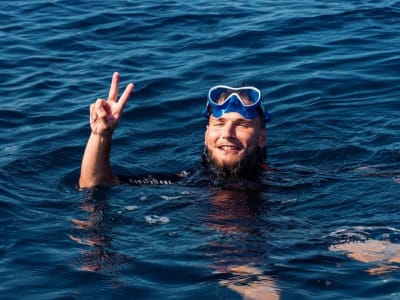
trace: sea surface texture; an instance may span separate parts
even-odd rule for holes
[[[172,299],[400,299],[400,2],[390,0],[296,1],[215,1],[53,0],[11,1],[1,0],[0,5],[0,299]],[[208,89],[216,84],[257,86],[262,92],[264,103],[274,118],[267,126],[268,172],[264,175],[261,192],[247,187],[250,183],[231,186],[204,175],[201,163],[206,122],[201,113],[205,106]],[[190,173],[182,182],[170,184],[122,185],[92,189],[76,188],[82,155],[90,133],[89,105],[99,98],[107,98],[112,74],[117,71],[121,74],[120,91],[130,82],[135,82],[135,91],[126,106],[113,140],[111,162],[115,173],[143,176],[158,173]]]

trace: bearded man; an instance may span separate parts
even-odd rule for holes
[[[207,103],[203,115],[209,120],[205,133],[205,149],[202,156],[204,165],[224,177],[256,178],[265,166],[264,162],[266,155],[265,145],[267,135],[265,125],[270,119],[269,113],[263,110],[260,90],[254,87],[248,86],[233,88],[228,86],[218,85],[209,90]],[[181,178],[182,174],[168,176],[160,178],[147,177],[143,179],[133,177],[129,178],[115,175],[112,170],[110,163],[112,136],[121,118],[123,110],[134,88],[133,83],[129,83],[118,100],[119,73],[115,72],[113,75],[108,99],[99,99],[90,106],[90,120],[91,132],[83,156],[79,181],[80,188],[123,183],[138,184],[163,184],[172,182]]]

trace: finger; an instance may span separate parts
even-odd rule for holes
[[[118,72],[114,72],[112,78],[111,85],[110,87],[108,100],[113,101],[117,101],[118,95],[118,91],[119,79],[120,77]]]
[[[102,99],[97,99],[96,103],[94,105],[93,112],[95,119],[96,120],[100,119],[104,119],[107,115],[107,113],[104,106],[106,101]]]
[[[95,105],[94,103],[90,105],[90,121],[95,122],[97,119],[97,115],[95,111]]]
[[[127,87],[125,89],[123,93],[120,98],[118,103],[120,107],[121,112],[129,99],[132,92],[134,88],[134,84],[133,83],[129,83]]]
[[[91,104],[90,107],[90,121],[92,122],[96,122],[99,116],[98,111],[98,106],[101,105],[102,101],[105,101],[106,100],[98,99],[97,98],[96,102]]]

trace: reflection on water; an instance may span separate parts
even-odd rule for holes
[[[202,282],[211,280],[224,293],[235,293],[244,299],[280,299],[285,280],[281,272],[277,278],[277,268],[270,263],[270,245],[274,243],[269,236],[274,233],[270,230],[271,218],[268,214],[270,209],[274,210],[274,203],[270,200],[270,208],[267,200],[270,190],[244,189],[233,185],[196,187],[197,193],[180,193],[178,198],[175,185],[173,192],[166,187],[151,189],[156,196],[152,202],[151,197],[138,197],[135,203],[122,203],[124,209],[143,214],[136,219],[127,216],[126,222],[134,228],[141,227],[136,238],[126,236],[127,245],[138,242],[128,251],[115,244],[116,232],[121,232],[118,227],[119,222],[115,222],[111,207],[108,198],[113,198],[110,191],[94,190],[86,193],[76,217],[72,221],[74,229],[70,236],[72,240],[78,243],[81,250],[80,256],[74,263],[80,270],[100,273],[110,276],[120,284],[126,278],[141,278],[148,279],[152,286],[165,286],[163,275],[152,277],[148,273],[166,274],[170,272],[177,257],[182,260],[186,268],[180,269],[180,279],[195,273],[201,279],[194,283],[198,289]],[[331,245],[328,250],[338,256],[344,255],[358,262],[369,275],[380,276],[399,270],[400,258],[400,231],[393,227],[381,226],[355,226],[340,228],[329,235]],[[182,220],[177,216],[190,216],[190,225],[184,233],[179,233],[179,228],[186,224],[187,219]],[[197,259],[189,261],[181,257],[187,254],[187,249],[194,250],[193,254]],[[161,222],[156,213],[167,214],[170,222]],[[178,278],[171,276],[167,284],[181,284]],[[188,244],[177,252],[172,248],[184,243]],[[140,195],[148,193],[148,188],[144,186],[140,188]],[[341,281],[327,280],[327,286]],[[141,236],[146,235],[145,247],[140,246],[145,239]],[[151,249],[151,253],[143,252],[142,248]],[[135,265],[129,264],[135,256]],[[124,193],[129,191],[130,187],[126,187]],[[193,223],[196,231],[190,229]],[[309,260],[306,265],[312,269]],[[175,232],[172,240],[170,232]],[[151,222],[145,216],[151,216]],[[127,257],[120,253],[128,253]],[[340,268],[341,264],[334,267]],[[205,279],[202,274],[207,274]],[[185,191],[190,187],[184,187]]]
[[[84,220],[72,219],[72,222],[77,230],[75,234],[70,234],[70,238],[80,244],[88,246],[88,249],[82,250],[82,254],[80,260],[75,262],[80,270],[99,272],[103,271],[109,273],[114,273],[119,265],[121,265],[126,259],[126,258],[112,249],[111,244],[112,238],[111,229],[104,215],[107,210],[106,200],[100,200],[105,195],[99,190],[93,189],[93,190],[88,191],[87,197],[83,202],[81,206],[82,211],[86,213],[88,217]]]
[[[261,217],[265,210],[259,192],[239,189],[218,189],[211,198],[211,208],[208,217],[208,226],[214,230],[222,233],[222,235],[218,240],[214,241],[212,249],[218,249],[218,253],[210,253],[214,258],[214,265],[211,266],[216,274],[223,274],[226,276],[218,282],[220,285],[225,286],[238,293],[245,299],[280,299],[279,290],[276,282],[274,278],[265,274],[262,268],[266,263],[266,256],[268,255],[267,242],[265,232],[262,227],[263,222]]]
[[[202,241],[194,240],[190,242],[194,244],[200,243],[197,247],[202,255],[212,260],[208,265],[199,266],[200,268],[204,267],[211,271],[215,277],[219,286],[225,287],[238,294],[245,299],[280,299],[280,293],[276,279],[267,273],[268,263],[268,241],[266,235],[265,221],[262,219],[266,212],[266,203],[261,198],[259,192],[246,190],[214,188],[209,203],[207,213],[200,218],[205,221],[206,235],[211,235],[216,238],[206,244]],[[117,275],[122,266],[128,259],[114,250],[112,244],[113,238],[111,226],[108,220],[110,217],[108,212],[109,208],[104,199],[104,192],[94,190],[87,193],[87,198],[83,200],[79,214],[83,213],[85,218],[73,219],[74,234],[69,235],[71,239],[84,247],[79,258],[74,263],[81,270],[93,272],[101,272],[105,274]],[[172,201],[182,201],[182,199],[173,199]],[[166,226],[164,223],[156,226]],[[145,259],[147,253],[143,253]],[[204,207],[208,206],[204,202]]]
[[[371,275],[381,275],[389,273],[389,272],[399,270],[400,256],[400,244],[390,241],[393,240],[397,240],[400,234],[400,231],[391,227],[374,227],[358,226],[341,229],[331,234],[334,237],[339,239],[339,243],[330,246],[329,250],[347,255],[351,259],[367,264],[367,273]]]
[[[369,240],[365,241],[350,242],[342,244],[333,245],[328,248],[332,251],[342,251],[350,258],[365,263],[373,263],[375,264],[366,270],[371,275],[381,275],[399,269],[398,263],[400,263],[400,244],[396,244],[389,241],[381,240]]]

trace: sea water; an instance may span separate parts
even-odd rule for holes
[[[400,223],[399,219],[400,165],[400,79],[400,1],[394,1],[194,1],[38,1],[1,1],[0,110],[0,294],[2,299],[374,299],[400,299]],[[202,175],[200,158],[206,121],[201,116],[208,89],[215,84],[239,85],[244,83],[256,86],[262,90],[266,108],[274,118],[267,126],[268,163],[272,170],[263,177],[263,190],[256,192],[219,185]],[[135,82],[135,90],[125,109],[120,125],[115,132],[111,159],[114,170],[123,174],[191,173],[186,181],[170,185],[120,186],[87,190],[76,189],[82,154],[89,134],[88,107],[98,98],[106,98],[113,71],[121,73],[121,90],[130,82]]]

